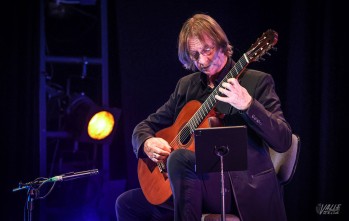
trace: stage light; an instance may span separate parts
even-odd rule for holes
[[[100,111],[93,115],[93,117],[89,120],[88,125],[88,129],[87,127],[88,134],[92,139],[101,140],[106,138],[112,131],[115,124],[114,116],[109,112],[107,111]]]
[[[72,98],[68,107],[66,111],[65,124],[65,128],[72,136],[76,140],[80,142],[98,143],[102,144],[111,142],[116,129],[121,112],[121,110],[117,108],[106,107],[102,107],[95,104],[90,98],[85,95],[77,95]]]

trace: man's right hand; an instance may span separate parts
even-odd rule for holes
[[[159,162],[163,162],[169,155],[171,152],[171,147],[166,140],[163,139],[158,137],[154,137],[147,139],[144,143],[144,151],[151,160],[157,163]]]

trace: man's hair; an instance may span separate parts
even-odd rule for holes
[[[228,39],[225,33],[221,27],[213,18],[208,15],[204,14],[196,14],[185,21],[180,32],[178,39],[178,56],[180,61],[183,65],[185,69],[191,70],[195,71],[196,69],[194,63],[190,58],[188,42],[188,38],[197,37],[200,41],[204,41],[204,37],[205,35],[211,39],[214,43],[217,50],[222,50],[226,56],[231,57],[233,53],[233,48]]]

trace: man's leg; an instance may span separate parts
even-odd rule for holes
[[[195,172],[195,153],[189,150],[179,149],[172,152],[169,157],[167,161],[167,167],[173,195],[174,206],[175,220],[180,221],[189,220],[187,221],[200,220],[201,218],[202,199],[201,190],[201,183],[197,176]]]
[[[115,206],[117,221],[142,221],[149,220],[153,221],[160,220],[158,221],[169,220],[173,220],[174,215],[172,201],[167,202],[161,205],[154,205],[148,202],[140,188],[136,189],[129,190],[123,193],[117,198]]]

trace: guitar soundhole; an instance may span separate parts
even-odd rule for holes
[[[190,129],[189,127],[184,127],[181,131],[179,138],[180,136],[180,142],[182,145],[186,145],[190,140],[191,136]]]

